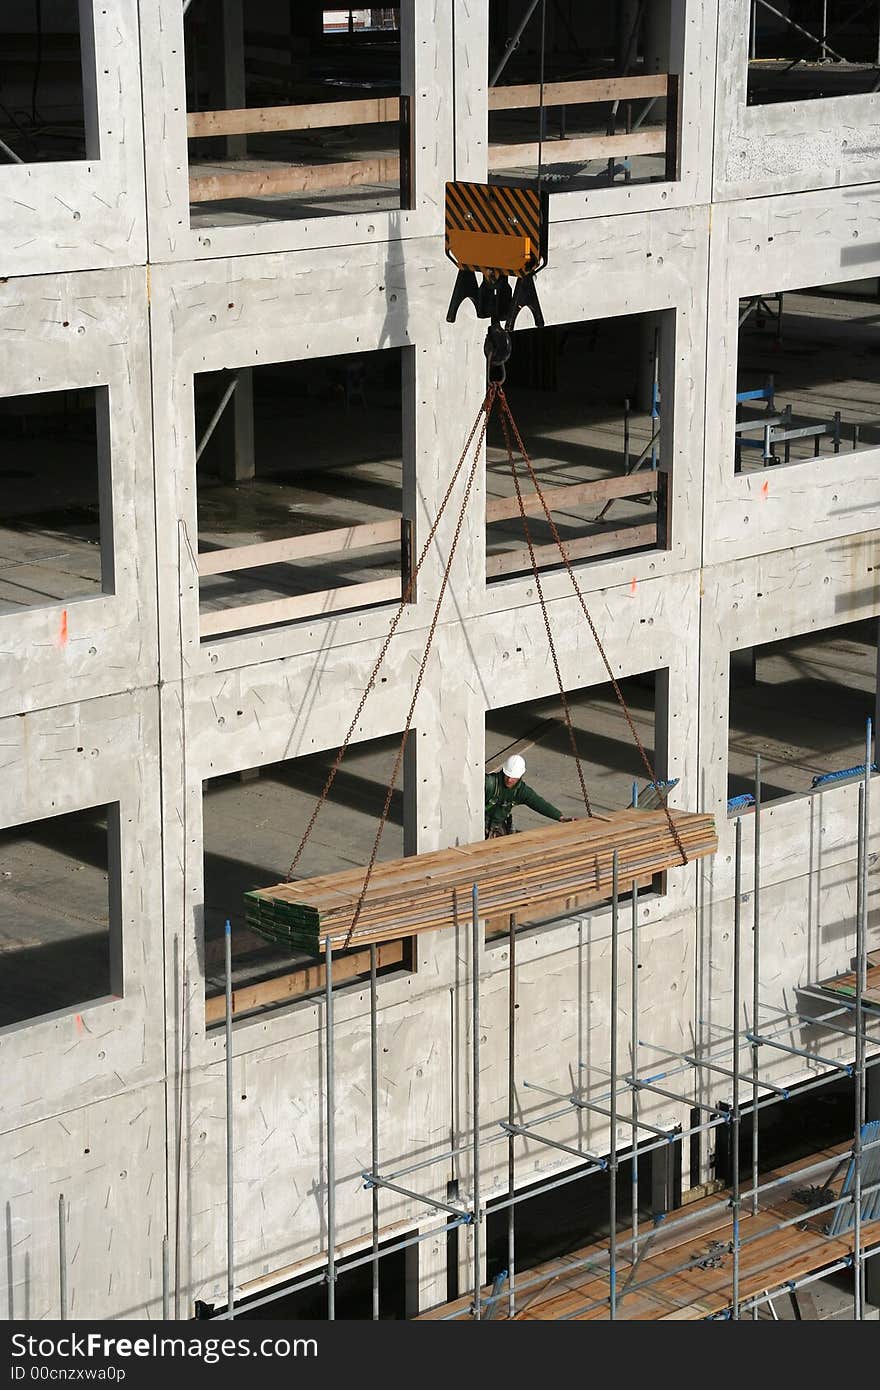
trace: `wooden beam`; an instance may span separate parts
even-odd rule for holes
[[[570,139],[544,140],[542,155],[544,167],[551,167],[556,163],[582,163],[619,156],[665,154],[667,135],[665,129],[641,129],[635,132],[606,136],[593,136]],[[494,170],[536,165],[538,160],[538,146],[536,140],[510,145],[489,145],[489,169]]]
[[[657,534],[656,523],[628,527],[588,537],[564,541],[566,552],[571,561],[610,553],[620,549],[624,551],[656,544]],[[488,556],[486,562],[487,578],[523,571],[531,571],[531,559],[527,547]],[[533,549],[538,566],[544,566],[563,563],[558,546],[554,543]]]
[[[650,876],[716,852],[718,843],[712,816],[671,811],[673,834],[664,811],[630,809],[524,832],[508,839],[484,841],[376,865],[365,897],[363,867],[245,892],[247,927],[282,946],[317,954],[323,941],[338,947],[394,940],[456,925],[469,916],[472,883],[480,883],[480,914],[486,919],[526,912],[537,915],[542,904],[581,895],[610,895],[614,852],[618,854],[621,883]]]
[[[187,135],[191,139],[230,135],[317,129],[360,124],[376,124],[398,121],[400,109],[399,99],[395,97],[312,104],[281,105],[270,107],[198,112],[190,112],[187,116]]]
[[[263,602],[206,612],[200,616],[200,637],[205,637],[273,625],[309,617],[324,616],[347,609],[371,606],[401,599],[401,581],[399,575],[393,578],[354,584],[334,589]]]
[[[543,900],[535,910],[487,917],[485,921],[486,939],[496,938],[505,934],[509,929],[510,915],[514,917],[516,929],[533,926],[559,916],[576,913],[586,909],[608,903],[609,893],[607,888],[601,892],[572,891],[555,899]],[[640,892],[650,889],[655,877],[642,875],[635,880]],[[620,885],[620,893],[630,893],[633,880],[630,879]]]
[[[326,965],[322,962],[299,968],[286,974],[232,989],[232,1009],[234,1017],[261,1007],[286,1002],[326,987]],[[333,983],[344,983],[370,970],[370,951],[366,949],[349,956],[333,959]],[[403,962],[404,942],[400,940],[381,944],[377,948],[377,970]],[[205,999],[205,1024],[209,1027],[225,1019],[225,993]]]
[[[189,182],[190,203],[212,202],[224,200],[309,193],[369,185],[398,185],[400,176],[400,157],[396,155],[341,163],[286,165],[245,172],[234,171],[211,175],[191,176]]]
[[[392,543],[399,546],[401,534],[400,519],[388,522],[369,523],[359,526],[329,530],[306,535],[200,553],[198,557],[198,572],[201,577],[320,556],[358,550],[381,544]]]
[[[575,507],[586,505],[595,500],[634,496],[656,491],[658,487],[658,475],[654,470],[643,474],[598,479],[579,484],[544,490],[543,495],[552,513]],[[486,503],[486,524],[520,516],[519,502],[515,496],[497,499]],[[544,510],[540,499],[534,492],[523,496],[523,504],[527,515],[544,515]]]
[[[633,99],[647,99],[666,96],[668,87],[667,74],[580,81],[545,83],[543,101],[545,106],[588,104]],[[517,109],[540,106],[542,90],[538,84],[497,86],[488,90],[488,110]]]

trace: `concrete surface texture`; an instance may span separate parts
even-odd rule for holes
[[[225,1038],[204,1007],[222,988],[221,927],[233,920],[236,985],[286,974],[291,964],[243,928],[242,892],[283,878],[388,633],[404,555],[396,533],[358,549],[355,527],[411,524],[415,554],[423,548],[485,390],[484,330],[468,306],[446,323],[454,272],[443,251],[444,183],[488,177],[490,59],[524,13],[523,0],[407,0],[377,69],[358,50],[339,89],[344,46],[321,66],[318,6],[225,0],[221,48],[172,0],[81,1],[82,109],[35,103],[18,159],[0,163],[0,326],[3,507],[0,517],[0,942],[5,982],[0,1017],[0,1196],[5,1242],[0,1307],[8,1319],[58,1316],[58,1199],[64,1196],[69,1317],[162,1317],[164,1237],[174,1317],[227,1299]],[[640,1064],[723,1043],[732,1024],[735,828],[727,797],[750,789],[756,751],[764,758],[769,797],[761,818],[761,1024],[798,1009],[799,989],[848,968],[856,947],[858,782],[810,786],[814,776],[863,763],[865,720],[876,711],[880,449],[874,288],[880,275],[880,94],[847,84],[829,97],[795,83],[790,96],[749,104],[749,3],[659,2],[627,68],[617,23],[639,7],[606,0],[598,6],[549,5],[553,80],[668,72],[681,78],[674,165],[636,154],[627,178],[592,162],[552,189],[549,262],[537,282],[553,350],[531,347],[527,315],[508,393],[543,486],[577,488],[623,478],[626,409],[633,457],[657,434],[657,488],[604,503],[560,500],[557,519],[571,545],[650,522],[644,543],[576,554],[573,572],[659,776],[677,780],[669,804],[715,814],[721,843],[715,859],[672,870],[637,902]],[[626,806],[644,773],[589,627],[558,557],[500,575],[490,564],[524,542],[510,518],[492,524],[486,509],[515,495],[494,425],[458,527],[463,481],[443,515],[301,870],[310,875],[366,862],[456,530],[458,541],[380,858],[481,840],[485,768],[512,746],[525,751],[530,782],[569,816],[581,810],[541,604],[544,597],[580,751],[598,810]],[[371,1238],[370,1000],[363,972],[335,992],[335,1229],[327,1234],[326,1005],[314,978],[290,1001],[243,1011],[233,1030],[234,1281],[243,1296],[325,1268],[328,1246],[359,1253]],[[468,1288],[473,1230],[451,1258],[438,1202],[472,1202],[471,959],[469,925],[430,937],[378,981],[379,1134],[382,1170],[425,1165],[378,1201],[381,1240],[424,1236],[405,1265],[408,1314],[445,1300],[450,1257]],[[612,916],[607,905],[523,929],[516,938],[516,1113],[566,1149],[519,1140],[516,1185],[565,1175],[585,1152],[607,1155],[611,1017],[618,1019],[621,1074],[633,1023],[629,943],[612,1000]],[[243,136],[227,129],[187,152],[187,114],[384,98],[410,97],[412,197],[364,182],[190,203],[189,177],[365,162],[384,152],[375,125]],[[507,1192],[509,940],[479,943],[481,1185],[483,1202]],[[858,449],[794,449],[788,465],[734,467],[738,393],[771,371],[797,425],[826,421],[837,409],[861,430]],[[779,1088],[817,1080],[854,1060],[852,1034],[803,1023],[791,1037],[834,1064],[763,1048],[760,1076]],[[685,1067],[671,1098],[642,1093],[641,1120],[665,1131],[732,1097],[728,1075]],[[778,350],[739,322],[744,300],[783,294],[785,327]],[[344,531],[308,553],[263,553],[247,568],[205,573],[212,552],[301,542]],[[876,876],[880,791],[870,784],[868,947],[880,944]],[[44,414],[35,435],[28,397],[94,401],[94,427]],[[684,1189],[713,1179],[716,1137],[680,1145]],[[753,818],[742,831],[743,937],[753,925]],[[611,104],[572,112],[571,139],[607,130]],[[751,943],[743,941],[741,1030],[752,1018]],[[198,462],[199,445],[233,374],[240,381]],[[205,626],[222,608],[254,607],[226,633]],[[26,35],[31,7],[10,4],[7,31]],[[85,139],[86,158],[57,157],[66,139]],[[537,55],[531,34],[517,60],[517,81]],[[527,138],[521,118],[501,128],[506,142]],[[600,1109],[566,1108],[573,1087]],[[552,538],[536,515],[536,545]]]

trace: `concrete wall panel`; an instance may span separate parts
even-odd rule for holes
[[[545,140],[543,158],[551,193],[551,222],[576,221],[590,217],[659,211],[710,201],[712,162],[712,129],[704,116],[713,99],[717,15],[711,0],[673,0],[667,7],[671,16],[669,41],[670,53],[669,70],[680,77],[679,157],[680,175],[678,180],[625,183],[621,178],[615,185],[561,193],[553,179],[554,138]],[[482,182],[486,179],[488,156],[488,117],[487,96],[488,54],[485,4],[476,4],[471,0],[455,0],[455,178]],[[572,30],[560,28],[559,45],[564,48]],[[547,17],[548,35],[552,33],[555,19],[551,8]],[[539,65],[536,55],[534,83],[538,83]],[[554,130],[553,113],[548,124]],[[644,108],[634,104],[637,114]]]
[[[5,1131],[122,1093],[163,1076],[163,910],[157,868],[161,861],[161,827],[159,818],[157,697],[154,692],[136,692],[0,720],[4,793],[0,824],[8,826],[79,809],[111,803],[119,803],[121,920],[123,995],[89,1003],[0,1030],[0,1130]]]
[[[715,212],[712,234],[706,403],[704,563],[710,564],[853,534],[871,527],[876,518],[876,475],[880,450],[871,447],[851,454],[845,441],[840,454],[749,473],[734,474],[734,438],[739,298],[874,276],[880,271],[880,194],[873,189],[853,189],[830,202],[825,193],[763,199],[721,207]]]
[[[880,175],[877,140],[880,135],[880,96],[869,94],[746,107],[749,0],[732,0],[718,7],[718,56],[715,105],[715,172],[713,197],[718,201],[875,181]]]
[[[106,1319],[162,1319],[162,1241],[167,1232],[165,1217],[163,1094],[161,1084],[133,1088],[111,1099],[73,1106],[54,1118],[25,1125],[0,1137],[0,1169],[3,1173],[5,1259],[0,1274],[0,1302],[5,1320],[13,1321],[59,1319],[59,1196],[65,1199],[66,1264],[68,1295],[67,1317],[72,1321]]]
[[[157,679],[155,559],[146,279],[144,271],[137,268],[58,276],[42,275],[0,282],[0,346],[4,396],[96,386],[108,389],[109,459],[112,482],[112,528],[113,574],[104,594],[62,602],[52,602],[0,616],[0,714],[15,713],[147,685]]]
[[[451,105],[446,98],[451,89],[451,14],[439,0],[403,0],[403,90],[413,94],[415,115],[414,141],[416,205],[413,210],[309,217],[286,221],[271,218],[250,224],[191,228],[189,215],[183,15],[177,0],[140,0],[141,57],[146,91],[158,94],[159,100],[145,102],[144,118],[148,152],[147,191],[151,258],[158,262],[235,256],[276,251],[359,244],[382,246],[404,238],[441,234],[445,182],[451,175]]]
[[[142,265],[146,258],[146,210],[144,200],[143,128],[138,47],[137,0],[115,0],[111,6],[98,0],[82,0],[80,7],[81,42],[86,99],[89,155],[86,160],[12,163],[4,156],[0,171],[0,275],[23,275],[116,266]],[[94,104],[95,118],[87,112],[91,100]]]
[[[256,1279],[321,1255],[327,1248],[327,1074],[323,1006],[313,1003],[303,1014],[307,1029],[294,1041],[265,1045],[254,1039],[253,1029],[235,1029],[234,1176],[237,1282]],[[445,988],[430,1001],[388,1006],[383,996],[377,1039],[380,1087],[378,1107],[380,1171],[387,1174],[448,1147],[452,1121],[450,1007]],[[192,1234],[186,1243],[193,1295],[225,1303],[225,1066],[215,1065],[198,1070],[186,1095],[188,1122],[184,1158],[184,1229]],[[351,1006],[335,1031],[336,1237],[339,1244],[356,1243],[370,1232],[371,1197],[361,1175],[371,1167],[369,997],[361,992],[344,1000]],[[431,1206],[385,1191],[380,1194],[380,1226],[388,1229],[430,1216]],[[445,1198],[447,1162],[399,1179],[399,1185]]]

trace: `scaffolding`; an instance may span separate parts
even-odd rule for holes
[[[596,1095],[584,1063],[578,1084],[568,1095],[523,1079],[522,1087],[547,1102],[536,1117],[517,1123],[515,1066],[518,995],[515,921],[511,917],[508,938],[507,1117],[485,1127],[481,1107],[481,930],[479,886],[472,888],[470,933],[470,1116],[457,1144],[388,1172],[383,1169],[380,1144],[376,944],[371,946],[369,979],[371,1160],[361,1176],[371,1195],[371,1234],[367,1251],[349,1256],[340,1253],[336,1220],[336,1087],[332,948],[326,943],[324,1136],[326,1145],[325,1211],[328,1253],[319,1268],[247,1300],[247,1312],[319,1284],[326,1284],[328,1320],[335,1319],[335,1288],[340,1275],[369,1263],[372,1270],[372,1317],[379,1318],[381,1258],[465,1227],[471,1236],[469,1295],[428,1315],[443,1320],[521,1315],[532,1294],[553,1279],[552,1265],[522,1275],[518,1272],[514,1213],[519,1204],[597,1172],[608,1174],[608,1240],[580,1259],[566,1258],[559,1271],[602,1277],[603,1292],[560,1317],[626,1316],[626,1300],[664,1279],[731,1257],[729,1289],[711,1318],[753,1316],[779,1292],[792,1293],[840,1269],[854,1269],[853,1318],[865,1316],[865,1265],[880,1249],[864,1238],[863,1226],[880,1218],[880,1139],[866,1119],[866,1066],[880,1054],[880,1007],[865,996],[867,975],[869,799],[873,730],[869,719],[858,799],[854,983],[851,994],[799,986],[798,995],[826,1006],[819,1014],[771,1006],[761,1002],[761,759],[756,756],[753,795],[735,818],[732,1003],[730,1025],[711,1024],[711,1036],[687,1052],[674,1052],[639,1036],[639,887],[630,885],[630,927],[623,926],[617,851],[613,858],[610,924],[610,1083]],[[729,1192],[689,1210],[663,1214],[663,1232],[686,1232],[729,1212],[731,1228],[718,1260],[688,1260],[644,1279],[635,1278],[657,1235],[639,1226],[639,1165],[648,1155],[723,1130],[730,1136],[731,1183]],[[759,1112],[842,1076],[855,1082],[852,1145],[761,1182]],[[810,1254],[807,1268],[774,1281],[769,1270],[760,1291],[742,1294],[741,1258],[755,1242],[829,1214],[836,1237]],[[482,1172],[486,1153],[506,1145],[507,1194],[490,1202],[493,1214],[507,1209],[507,1269],[486,1292],[482,1280],[483,1231],[489,1205],[483,1198]],[[790,1191],[793,1179],[824,1177],[843,1162],[849,1169],[840,1195],[791,1213],[775,1209],[757,1232],[743,1231],[743,1216],[757,1218],[763,1203]],[[380,1246],[380,1193],[392,1193],[436,1214],[436,1224]],[[753,815],[752,976],[750,1012],[743,1001],[743,813]],[[608,1120],[608,1153],[556,1141],[543,1132],[555,1121],[585,1111]],[[444,1200],[417,1190],[419,1172],[470,1157],[471,1189],[466,1200]],[[568,1171],[518,1190],[518,1145],[526,1139],[575,1162]],[[236,1307],[233,1250],[232,1106],[227,1103],[227,1307],[212,1316],[229,1320],[246,1309]],[[627,937],[631,956],[629,1065],[621,1067],[618,1010],[621,948]],[[853,1062],[824,1055],[816,1046],[797,1046],[793,1035],[811,1027],[831,1032],[852,1042]],[[688,1110],[696,1123],[664,1127],[645,1120],[639,1102],[657,1096]],[[764,1076],[765,1058],[780,1053],[801,1061],[812,1076],[796,1085],[780,1085]],[[619,1171],[625,1161],[631,1164],[631,1223],[621,1231]],[[227,1097],[231,1093],[232,1043],[231,957],[227,948]],[[744,1188],[740,1173],[741,1125],[751,1117],[750,1181]],[[713,1077],[729,1084],[729,1101],[710,1098]],[[621,1150],[618,1130],[630,1128],[630,1144]],[[682,1082],[686,1077],[701,1078],[690,1094]],[[849,1231],[847,1250],[840,1252],[840,1235]],[[880,1228],[870,1233],[880,1243]]]

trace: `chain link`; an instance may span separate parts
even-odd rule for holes
[[[489,389],[488,404],[474,451],[474,455],[436,602],[399,749],[396,757],[372,851],[361,891],[344,944],[347,947],[356,928],[368,890],[381,839],[390,809],[391,801],[410,732],[416,705],[425,674],[445,594],[477,471],[482,458],[482,449],[497,391],[492,389],[493,382]]]
[[[520,454],[527,467],[533,485],[538,496],[575,593],[593,636],[599,653],[652,785],[657,785],[657,777],[640,738],[617,680],[614,674],[575,575],[565,546],[543,494],[530,457],[526,449],[509,406],[503,387],[499,387],[498,396],[503,420],[509,421]],[[679,834],[665,800],[661,797],[661,802],[673,840],[684,865],[689,862]]]
[[[476,417],[417,561],[407,582],[400,602],[347,732],[338,750],[324,785],[286,875],[286,882],[291,880],[322,809],[328,797],[368,698],[375,685],[376,680],[404,611],[409,601],[424,562],[432,544],[473,441],[482,422],[481,440],[485,437],[488,421],[497,396],[498,386],[490,382],[483,402]]]
[[[533,574],[540,603],[550,652],[555,670],[557,684],[572,752],[574,758],[587,815],[592,818],[592,810],[577,745],[567,694],[564,687],[543,590],[529,523],[525,509],[507,416],[503,410],[500,417],[511,471],[516,491],[517,500],[529,551]]]

